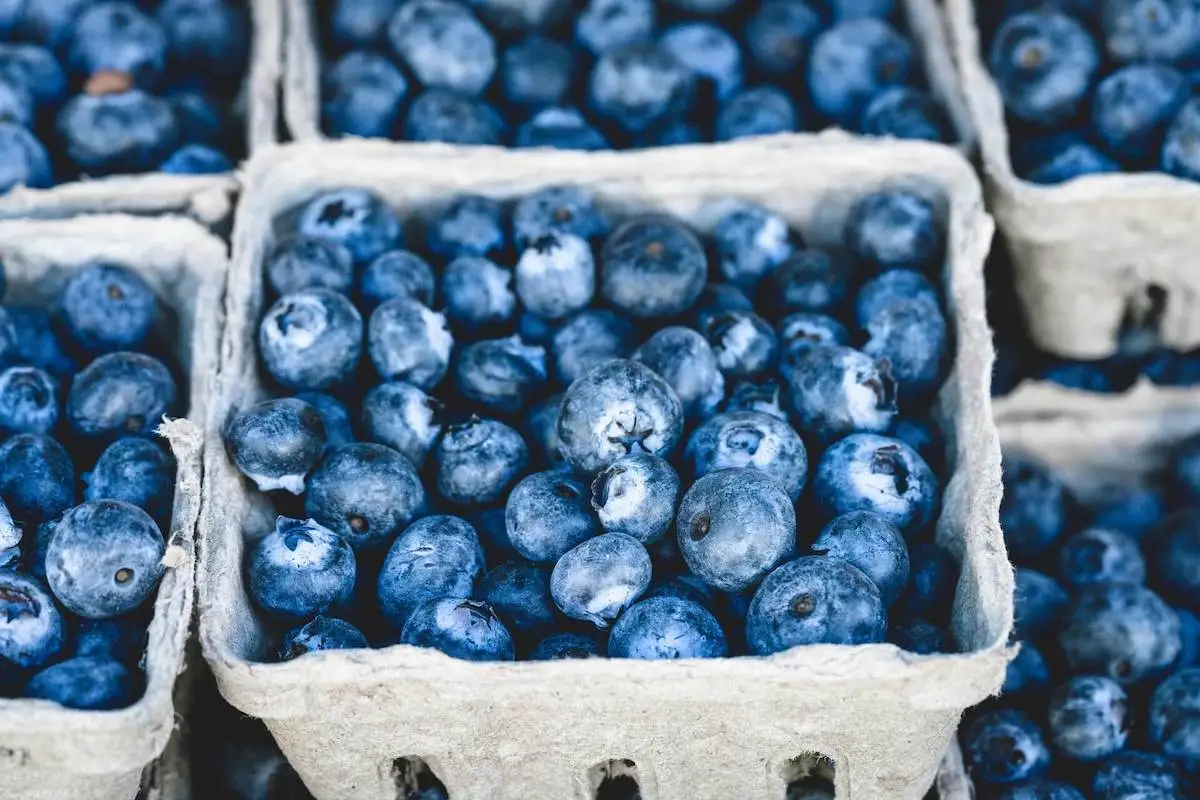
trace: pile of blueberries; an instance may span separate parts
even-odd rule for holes
[[[611,214],[583,189],[546,187],[511,203],[464,195],[405,222],[378,196],[360,188],[326,192],[308,202],[263,264],[270,300],[257,332],[261,366],[280,396],[244,407],[227,421],[224,444],[234,465],[276,502],[277,529],[246,546],[246,584],[254,604],[282,635],[281,660],[318,650],[407,643],[478,661],[598,656],[662,659],[765,655],[806,644],[890,642],[923,654],[956,648],[947,626],[958,577],[956,562],[930,540],[940,500],[943,443],[928,411],[949,368],[953,347],[938,288],[945,251],[944,219],[936,201],[907,188],[886,187],[864,193],[851,204],[837,249],[814,248],[770,209],[742,200],[715,200],[720,216],[709,237],[666,213]]]
[[[1022,646],[1010,666],[1001,696],[970,715],[960,734],[968,766],[983,800],[1182,800],[1200,793],[1200,593],[1200,438],[1184,441],[1162,483],[1111,490],[1097,503],[1078,502],[1055,473],[1027,456],[1005,453],[1001,522],[1009,552],[1016,566],[1016,638]]]
[[[1200,179],[1200,98],[1193,96],[1200,69],[1200,10],[1189,0],[1054,0],[979,0],[978,11],[985,37],[987,62],[1005,103],[1012,142],[1011,157],[1017,175],[1039,184],[1058,184],[1083,175],[1127,171],[1158,171],[1189,179]]]
[[[163,355],[155,352],[166,316],[151,286],[136,273],[118,264],[95,262],[79,268],[64,284],[51,309],[14,305],[0,307],[0,527],[0,696],[49,699],[70,708],[97,710],[127,707],[142,695],[142,657],[166,547],[163,531],[169,530],[175,483],[175,460],[153,434],[165,414],[179,412],[177,382]]]
[[[947,116],[925,87],[919,52],[903,31],[902,0],[538,0],[330,0],[318,18],[328,59],[323,70],[322,123],[327,134],[485,145],[591,150],[685,144],[837,126],[861,134],[942,141],[953,138]]]
[[[231,115],[233,99],[239,90],[249,57],[250,24],[245,4],[235,0],[8,0],[0,4],[0,193],[20,185],[39,188],[81,178],[153,171],[184,174],[220,173],[231,170],[242,149]]]

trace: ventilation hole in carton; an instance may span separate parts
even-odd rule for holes
[[[444,785],[425,761],[419,757],[410,756],[395,759],[392,764],[391,775],[396,791],[395,800],[447,800],[448,794]]]
[[[592,796],[597,800],[641,800],[640,779],[635,761],[627,759],[614,759],[594,765],[589,771],[589,782],[592,788]]]
[[[1160,342],[1159,332],[1168,302],[1168,291],[1158,284],[1149,284],[1136,294],[1128,298],[1119,336],[1121,351],[1128,353],[1142,353],[1158,347]]]
[[[784,777],[787,784],[786,800],[832,800],[835,796],[835,764],[831,758],[817,753],[807,753],[789,761],[785,766]]]

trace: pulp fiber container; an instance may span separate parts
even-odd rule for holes
[[[1200,391],[1195,387],[1174,387],[1157,385],[1142,375],[1132,387],[1120,394],[1097,393],[1066,387],[1053,382],[1027,379],[1005,396],[993,399],[993,415],[997,425],[1003,428],[1007,423],[1038,418],[1057,417],[1069,412],[1073,417],[1104,417],[1131,414],[1164,414],[1179,410],[1195,409],[1200,405]]]
[[[161,755],[178,723],[173,695],[184,660],[193,607],[195,568],[195,532],[199,515],[203,436],[198,426],[183,419],[165,421],[159,431],[170,443],[178,463],[172,519],[164,562],[167,569],[158,588],[144,659],[146,692],[134,705],[122,710],[97,712],[68,709],[48,701],[21,699],[0,701],[0,797],[16,800],[132,800],[138,793],[144,767]],[[203,421],[215,377],[227,257],[224,245],[194,221],[171,216],[153,220],[121,215],[101,215],[65,220],[0,221],[0,258],[8,277],[7,303],[47,306],[72,272],[95,259],[130,267],[150,283],[164,308],[162,329],[155,334],[157,341],[170,343],[188,384],[189,418]],[[159,775],[149,774],[150,786],[169,783],[168,772],[177,772],[177,761],[158,764]]]
[[[844,137],[785,136],[724,145],[592,154],[408,145],[361,141],[283,146],[252,160],[235,222],[221,371],[207,426],[199,588],[202,647],[223,695],[238,709],[263,720],[304,782],[319,800],[393,799],[419,769],[431,768],[455,800],[591,798],[605,774],[632,773],[645,800],[692,800],[701,786],[705,797],[783,798],[787,782],[824,756],[835,761],[838,797],[856,800],[919,800],[928,789],[964,709],[994,693],[1003,681],[1012,616],[1012,578],[998,524],[1000,454],[987,391],[993,355],[984,313],[983,261],[993,233],[973,171],[952,149],[929,144],[846,141]],[[662,209],[711,231],[713,200],[732,196],[761,202],[779,213],[816,245],[834,245],[849,202],[864,190],[900,183],[934,195],[948,212],[949,252],[941,277],[958,352],[940,396],[939,409],[951,471],[936,534],[963,566],[952,619],[962,654],[919,656],[890,645],[801,647],[772,657],[670,662],[594,660],[568,662],[470,663],[409,646],[320,653],[287,663],[270,663],[271,644],[247,597],[242,570],[244,543],[273,529],[274,511],[228,460],[219,435],[226,419],[268,393],[256,362],[255,339],[264,299],[262,262],[291,213],[321,190],[359,186],[373,189],[405,215],[465,192],[510,199],[547,185],[569,183],[592,189],[602,204],[622,210]]]
[[[1169,468],[1176,445],[1184,439],[1200,433],[1200,406],[1165,408],[1131,395],[1122,405],[1111,407],[1106,415],[1078,414],[1072,405],[1061,405],[1054,414],[1043,410],[999,422],[1000,439],[1005,450],[1034,456],[1058,472],[1072,491],[1083,500],[1100,499],[1117,487],[1143,485],[1161,475]],[[937,783],[940,800],[972,800],[976,795],[956,740],[945,758]]]
[[[1125,322],[1152,323],[1165,345],[1180,352],[1200,347],[1200,270],[1194,269],[1194,255],[1200,248],[1200,183],[1156,173],[1091,175],[1056,186],[1035,185],[1017,177],[1012,166],[1003,100],[986,64],[973,3],[993,0],[944,0],[962,88],[979,138],[988,202],[1011,253],[1016,288],[1024,309],[1030,336],[1040,349],[1068,358],[1095,359],[1116,353],[1119,332]]]
[[[0,196],[0,218],[61,218],[83,213],[178,214],[193,218],[211,227],[223,222],[231,214],[238,185],[235,173],[212,175],[176,175],[159,172],[151,172],[66,182],[46,189],[17,187]],[[252,154],[278,141],[277,122],[283,31],[282,0],[237,0],[248,7],[252,25],[250,61],[237,103],[243,117],[246,151]]]
[[[286,34],[283,53],[282,108],[283,121],[292,139],[302,141],[325,138],[321,122],[322,100],[322,68],[323,57],[318,14],[313,0],[281,0],[284,4]],[[975,150],[976,137],[970,115],[962,95],[954,64],[943,13],[936,0],[902,0],[904,23],[918,55],[918,61],[930,90],[946,111],[956,138],[956,146],[965,154]],[[582,7],[584,0],[578,0],[577,6]]]

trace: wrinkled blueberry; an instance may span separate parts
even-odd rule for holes
[[[362,632],[346,621],[332,617],[318,616],[302,626],[289,630],[284,636],[280,649],[280,661],[293,660],[309,653],[333,650],[368,648],[369,644]]]
[[[611,657],[650,660],[672,660],[702,658],[721,658],[727,655],[727,644],[725,635],[716,617],[701,605],[682,598],[660,596],[646,599],[631,606],[617,622],[610,633],[608,649]]]
[[[437,494],[452,504],[463,506],[479,506],[496,502],[505,497],[509,489],[526,469],[529,461],[528,449],[519,432],[500,422],[474,417],[465,422],[448,427],[434,449]]]
[[[418,607],[409,618],[401,635],[401,643],[427,648],[434,648],[454,658],[477,661],[510,661],[514,659],[514,644],[510,633],[488,604],[463,598],[441,598],[427,601]]]
[[[834,345],[810,347],[788,352],[782,370],[787,381],[793,413],[801,431],[826,444],[853,432],[882,432],[887,430],[898,411],[896,404],[896,385],[887,362],[878,360],[852,348]]]
[[[508,562],[492,568],[480,581],[478,593],[494,610],[514,635],[525,640],[541,638],[551,630],[555,622],[555,609],[550,594],[550,572],[547,567],[526,562]]]
[[[438,515],[422,518],[405,529],[393,542],[385,558],[378,578],[377,587],[381,610],[396,629],[402,629],[412,612],[423,602],[442,597],[472,596],[477,579],[483,575],[485,568],[484,553],[479,538],[470,524],[458,517]]]
[[[607,628],[647,590],[651,579],[651,561],[645,547],[636,539],[626,534],[613,532],[590,538],[570,549],[559,558],[552,571],[550,584],[551,596],[558,608],[569,617],[590,622],[600,629]]]
[[[600,473],[593,482],[591,488],[591,503],[602,528],[608,532],[621,532],[632,536],[645,544],[650,544],[666,534],[675,518],[675,510],[681,488],[679,476],[667,461],[647,453],[634,453],[618,459]]]
[[[857,433],[842,439],[825,451],[814,474],[813,490],[818,511],[829,518],[855,510],[873,511],[887,519],[908,538],[924,529],[933,518],[940,492],[938,479],[926,463],[912,448],[896,439],[872,434]]]

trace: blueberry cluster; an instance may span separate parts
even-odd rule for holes
[[[1082,0],[980,2],[978,11],[990,41],[986,57],[1007,109],[1012,140],[1012,162],[1018,175],[1037,184],[1057,184],[1082,175],[1126,171],[1159,171],[1189,179],[1200,179],[1200,98],[1193,95],[1200,62],[1200,9],[1190,0]]]
[[[685,144],[836,126],[867,135],[947,141],[953,137],[945,112],[924,87],[919,54],[902,30],[902,2],[895,0],[591,0],[561,0],[331,0],[319,28],[326,35],[322,93],[322,125],[327,134],[472,144],[588,150]]]
[[[236,0],[163,0],[138,4],[129,0],[8,0],[0,4],[0,193],[19,185],[40,188],[76,178],[156,171],[188,175],[231,171],[239,147],[227,116],[248,62],[250,36],[247,9]]]
[[[552,186],[506,205],[483,196],[460,196],[407,225],[379,197],[358,188],[321,194],[299,210],[295,227],[264,260],[271,303],[257,329],[261,366],[287,397],[258,402],[231,418],[224,438],[230,458],[282,511],[275,531],[248,547],[246,584],[258,609],[286,628],[281,658],[321,649],[405,642],[470,659],[554,658],[596,655],[652,659],[771,654],[800,644],[892,641],[923,654],[951,647],[946,625],[957,579],[954,563],[928,540],[940,497],[941,442],[926,413],[950,366],[950,335],[936,286],[944,256],[944,226],[935,201],[909,189],[883,188],[853,202],[837,250],[809,246],[780,216],[755,203],[722,199],[712,236],[704,238],[677,218],[654,211],[615,218],[579,188]]]
[[[1200,602],[1200,438],[1182,443],[1166,481],[1111,490],[1095,503],[1080,503],[1052,470],[1026,456],[1005,453],[1001,523],[1010,555],[1017,565],[1015,637],[1022,649],[1009,667],[1001,698],[974,712],[960,734],[968,765],[982,797],[1009,800],[1177,800],[1199,796],[1195,765],[1200,762]]]
[[[154,438],[154,430],[166,413],[176,413],[179,397],[175,378],[162,360],[145,352],[154,347],[162,312],[152,287],[135,272],[116,264],[95,262],[79,269],[66,281],[51,310],[11,304],[0,309],[0,560],[0,697],[41,697],[75,709],[120,709],[141,696],[141,659],[166,545],[163,532],[169,528],[175,483],[174,459]],[[77,472],[81,458],[91,470]]]

